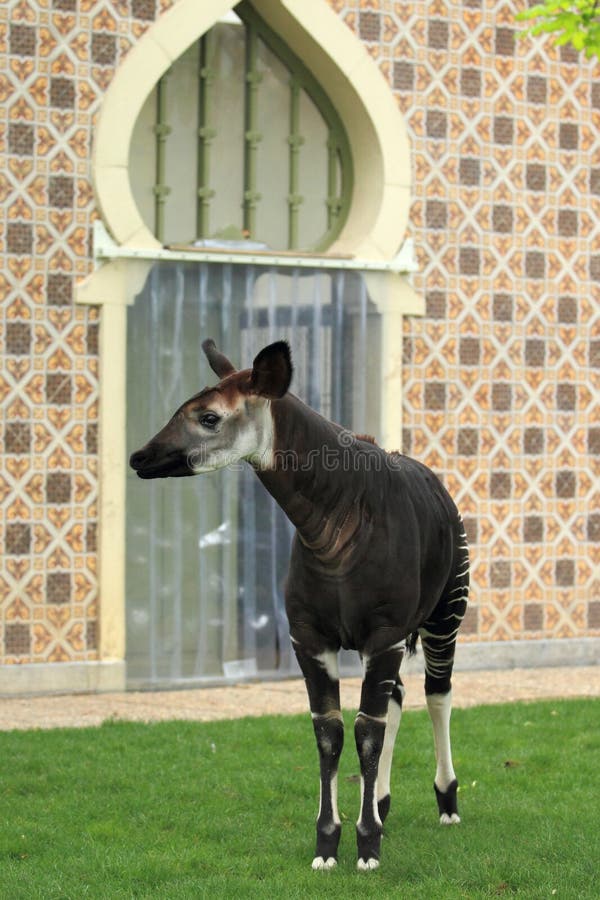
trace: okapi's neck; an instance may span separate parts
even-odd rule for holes
[[[362,497],[356,494],[342,470],[349,451],[345,438],[347,434],[341,427],[325,419],[293,395],[287,394],[283,399],[272,402],[273,430],[273,469],[257,470],[258,477],[284,511],[297,530],[301,541],[322,563],[339,565],[344,563],[355,546],[355,540],[361,520]]]

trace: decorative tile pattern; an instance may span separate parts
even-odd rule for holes
[[[414,286],[426,296],[427,316],[405,319],[405,448],[440,472],[460,503],[473,547],[473,602],[462,629],[467,640],[600,635],[600,492],[597,487],[600,461],[600,76],[571,50],[515,40],[514,3],[329,0],[331,6],[363,42],[389,83],[404,114],[411,139],[414,188],[411,228],[422,266]],[[96,213],[89,176],[93,122],[115,68],[171,0],[11,0],[0,9],[0,279],[2,362],[0,393],[4,420],[0,526],[6,554],[0,581],[0,663],[96,659],[100,616],[97,580],[97,426],[98,312],[73,306],[73,284],[90,271],[89,230]]]
[[[473,606],[463,634],[470,640],[600,635],[598,562],[600,417],[598,336],[600,332],[600,175],[600,72],[573,52],[516,40],[513,3],[389,3],[346,2],[339,15],[360,35],[365,9],[381,18],[381,37],[368,46],[390,84],[407,121],[413,149],[414,191],[411,228],[422,266],[414,286],[426,296],[427,316],[405,319],[404,392],[405,450],[428,462],[446,481],[462,508],[473,549]]]
[[[116,66],[167,2],[100,2],[89,0],[11,0],[0,9],[0,280],[2,363],[0,390],[3,414],[3,464],[0,478],[1,534],[5,556],[0,581],[0,663],[93,660],[98,656],[97,493],[98,312],[73,306],[73,283],[90,272],[89,234],[95,211],[90,176],[90,154],[94,118]]]

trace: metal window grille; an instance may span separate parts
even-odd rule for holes
[[[130,167],[135,196],[149,226],[161,243],[188,242],[219,236],[246,238],[266,242],[270,248],[322,251],[332,244],[347,218],[352,189],[352,160],[348,140],[341,119],[317,80],[277,34],[273,33],[247,0],[234,7],[238,24],[219,23],[186,52],[159,81],[134,132]]]

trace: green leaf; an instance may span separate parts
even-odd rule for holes
[[[560,46],[570,43],[577,51],[584,51],[588,59],[594,56],[600,58],[600,5],[597,0],[547,0],[543,3],[538,3],[516,15],[515,20],[531,23],[518,37],[534,37],[545,34],[553,36],[555,45]]]

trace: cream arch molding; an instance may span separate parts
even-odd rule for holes
[[[149,92],[175,59],[236,4],[233,0],[180,0],[152,25],[120,66],[104,98],[97,125],[91,169],[99,208],[116,244],[139,258],[117,258],[103,264],[76,288],[77,303],[102,305],[99,414],[100,424],[100,496],[99,567],[101,628],[98,666],[112,670],[111,689],[125,686],[125,565],[126,543],[125,512],[127,449],[126,442],[127,308],[141,288],[152,264],[150,258],[160,247],[140,216],[129,183],[129,149],[135,121]],[[410,205],[410,155],[405,126],[389,86],[364,47],[324,0],[252,0],[258,12],[308,66],[323,85],[346,127],[354,162],[354,191],[348,219],[332,250],[386,265],[386,261],[394,260],[404,236]],[[422,314],[422,301],[410,288],[406,275],[399,274],[386,281],[387,289],[375,288],[379,275],[366,275],[383,317],[381,356],[382,438],[384,446],[400,447],[402,371],[402,314]]]
[[[351,207],[345,227],[331,250],[374,260],[391,259],[399,249],[406,228],[410,199],[410,151],[403,117],[381,72],[362,44],[324,0],[252,0],[257,11],[314,73],[336,108],[346,128],[353,157],[355,177]],[[158,246],[157,241],[143,222],[133,197],[129,179],[129,152],[134,125],[145,100],[160,77],[189,46],[235,5],[235,0],[180,0],[149,28],[118,69],[104,99],[97,126],[92,162],[94,187],[103,219],[118,244],[146,248]]]

